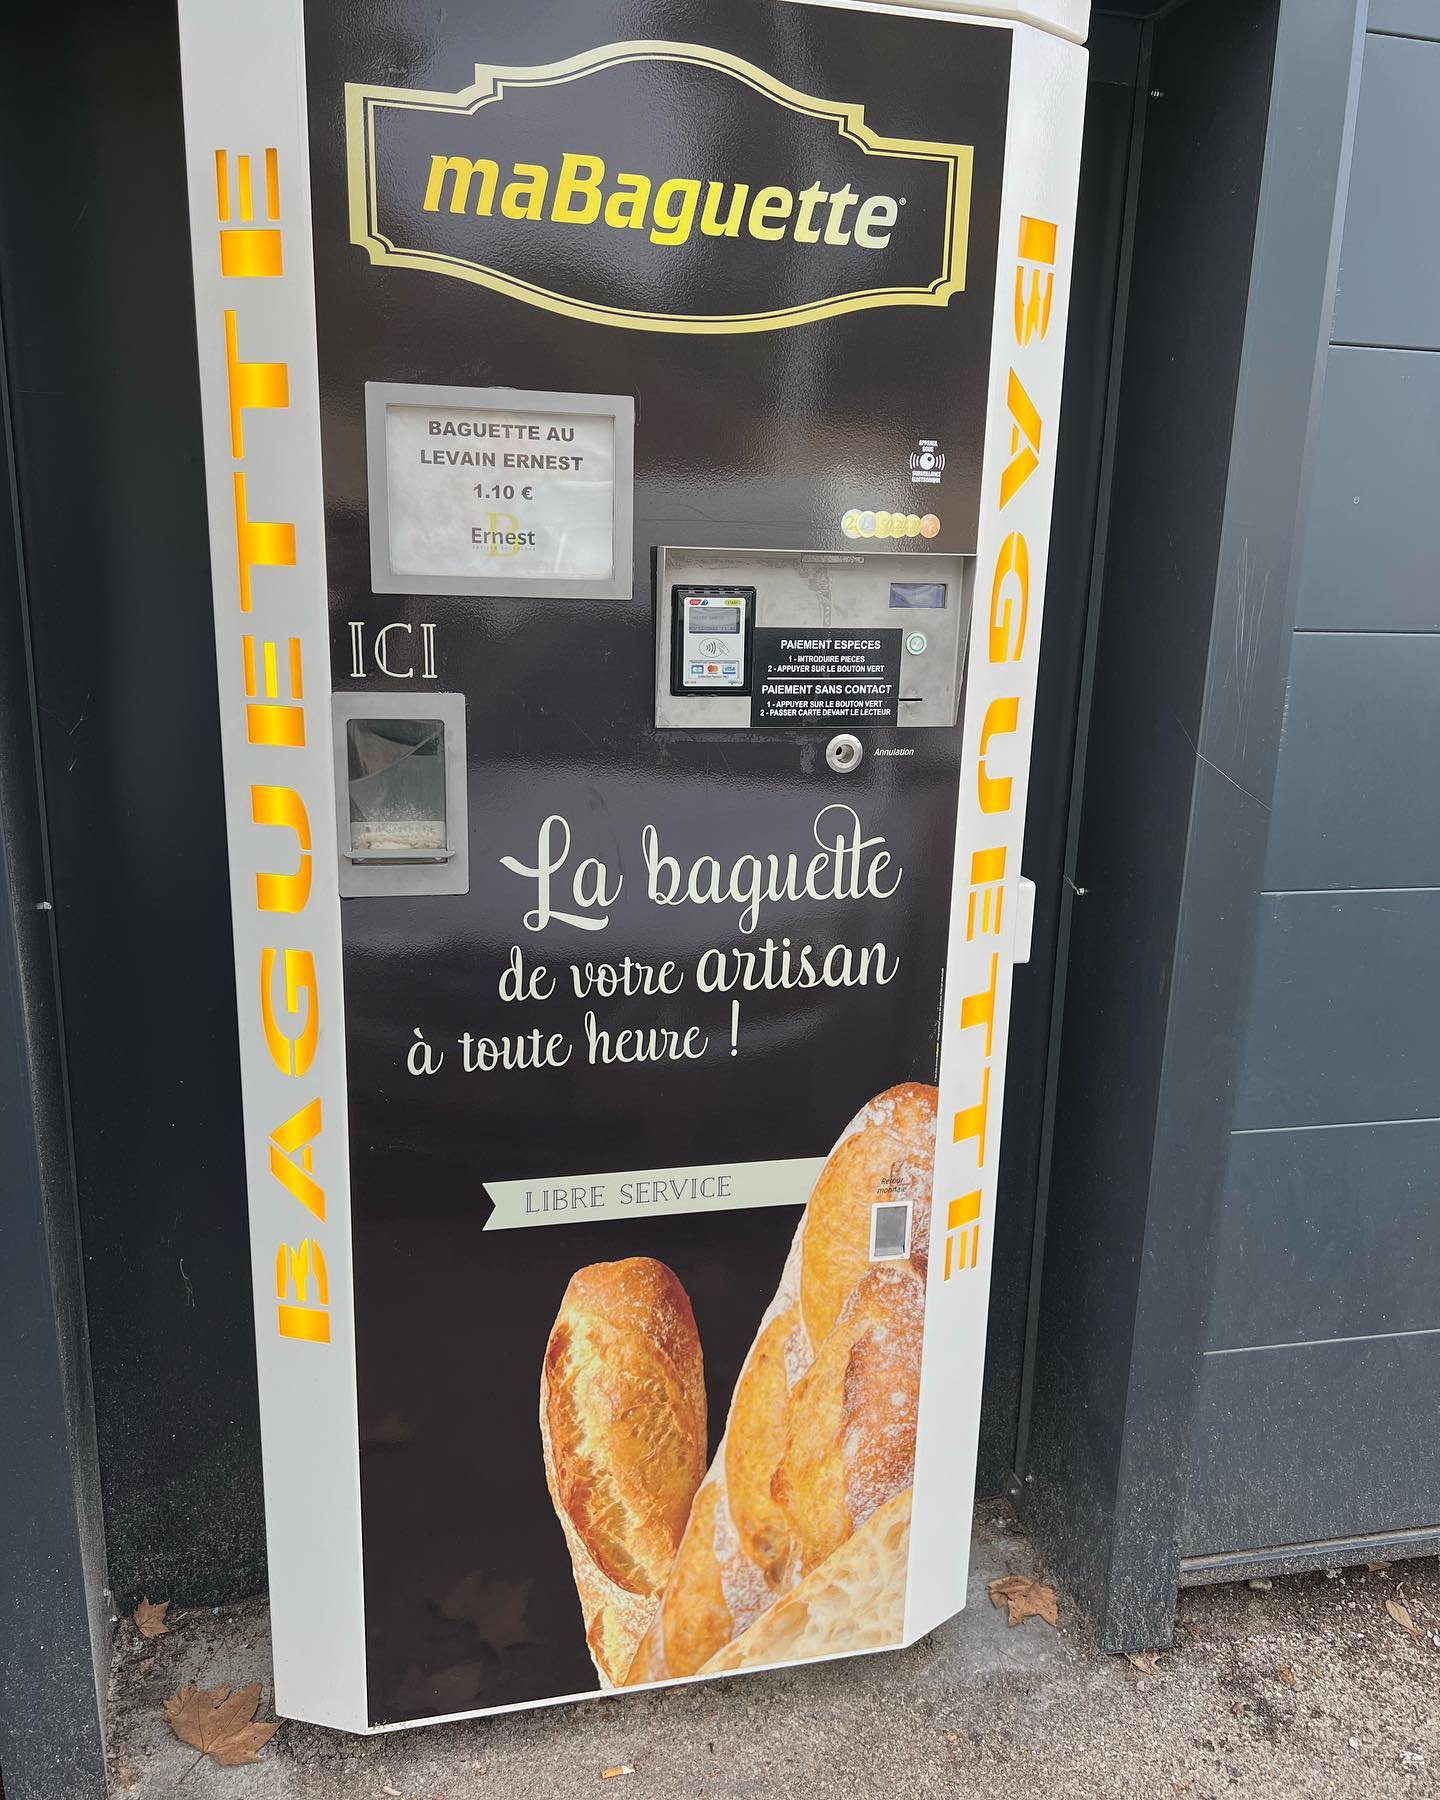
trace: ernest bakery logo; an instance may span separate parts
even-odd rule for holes
[[[704,334],[772,330],[872,307],[942,306],[965,287],[973,147],[888,137],[867,126],[862,105],[817,99],[724,51],[654,40],[610,45],[550,65],[522,68],[477,65],[475,83],[456,93],[346,85],[351,235],[375,263],[451,276],[572,317],[629,328]]]

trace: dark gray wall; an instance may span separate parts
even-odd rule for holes
[[[1302,542],[1300,584],[1258,932],[1194,1431],[1183,1549],[1210,1559],[1251,1550],[1440,1528],[1440,1436],[1432,1428],[1440,1382],[1440,533],[1440,111],[1440,4],[1435,0],[1373,0],[1364,52],[1343,242]]]
[[[1054,1115],[1048,1220],[1022,1508],[1067,1592],[1083,1607],[1107,1649],[1139,1649],[1169,1641],[1180,1560],[1191,1420],[1205,1340],[1218,1210],[1240,1078],[1238,1052],[1255,944],[1298,572],[1296,545],[1338,251],[1337,212],[1348,154],[1360,0],[1179,0],[1145,27],[1149,58],[1114,422],[1110,499],[1094,570],[1094,682],[1072,873],[1074,893]]]
[[[98,1800],[105,1790],[101,1736],[110,1624],[87,1339],[55,966],[55,948],[34,719],[20,495],[13,452],[13,366],[6,330],[6,282],[0,269],[0,1788],[14,1800]]]
[[[9,9],[0,72],[0,236],[31,635],[110,1571],[122,1607],[148,1593],[192,1603],[234,1598],[264,1585],[264,1550],[252,1318],[212,624],[174,0],[80,1],[70,14],[30,0]],[[70,211],[57,210],[59,193],[79,195]],[[48,179],[33,178],[42,143]]]

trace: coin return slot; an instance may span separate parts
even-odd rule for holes
[[[345,895],[397,892],[463,892],[468,884],[463,851],[465,832],[463,734],[464,716],[462,696],[404,696],[336,695],[337,796],[340,814],[340,892]]]
[[[431,862],[448,859],[444,762],[444,724],[438,720],[353,719],[347,723],[347,763],[350,828],[350,855],[356,860],[405,860]]]

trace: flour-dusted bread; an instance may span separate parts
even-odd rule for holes
[[[912,1485],[924,1309],[924,1284],[905,1263],[874,1264],[855,1287],[809,1368],[796,1386],[787,1413],[785,1448],[771,1486],[788,1524],[797,1574],[804,1578],[830,1557],[889,1497]]]
[[[629,1684],[694,1675],[821,1569],[912,1481],[935,1139],[936,1089],[908,1083],[878,1096],[852,1120],[822,1169],[796,1231],[778,1288],[737,1380],[723,1440],[699,1490],[663,1599],[625,1678]],[[898,1200],[911,1205],[911,1240],[908,1258],[871,1262],[873,1207]]]
[[[903,1629],[912,1487],[906,1487],[873,1513],[862,1527],[786,1596],[782,1597],[739,1637],[719,1651],[700,1671],[706,1675],[898,1645]]]
[[[672,1271],[654,1259],[635,1258],[581,1268],[570,1280],[547,1344],[541,1376],[540,1421],[547,1483],[569,1549],[591,1654],[604,1685],[620,1683],[654,1616],[705,1469],[707,1438],[706,1401],[701,1351],[688,1295]]]

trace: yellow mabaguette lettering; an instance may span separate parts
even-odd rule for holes
[[[543,165],[517,162],[514,166],[514,179],[507,184],[501,199],[501,213],[512,219],[538,219],[543,217],[544,201],[549,179],[549,170]]]
[[[601,185],[607,168],[603,158],[566,152],[562,155],[560,171],[551,207],[551,218],[558,223],[583,224],[592,222],[599,217],[601,209]],[[580,205],[572,205],[572,196],[581,196]],[[581,174],[582,167],[588,170],[588,174]]]
[[[748,183],[738,183],[731,188],[729,208],[723,220],[719,216],[719,202],[725,191],[725,184],[719,181],[711,181],[708,186],[701,216],[701,231],[703,235],[738,237],[750,191]]]
[[[699,202],[700,182],[686,178],[674,178],[663,183],[655,193],[651,241],[662,244],[674,245],[688,242]]]
[[[786,234],[785,224],[794,209],[794,196],[789,189],[771,184],[756,191],[750,208],[747,227],[751,236],[766,241],[781,241]]]
[[[453,181],[447,210],[459,215],[467,211],[470,186],[476,176],[480,176],[480,188],[474,209],[477,214],[490,217],[499,176],[499,166],[490,158],[473,159],[433,155],[422,209],[428,212],[439,212],[446,176],[450,175]]]
[[[503,169],[490,159],[433,154],[430,160],[423,210],[491,216],[498,192],[500,216],[519,221],[547,218],[552,224],[583,225],[599,222],[614,230],[648,229],[652,243],[680,246],[691,241],[697,222],[703,236],[737,238],[744,232],[758,241],[854,247],[877,252],[889,246],[906,198],[887,194],[862,195],[848,183],[830,192],[816,180],[798,191],[778,182],[760,186],[681,174],[660,178],[620,170],[607,179],[607,163],[600,154],[564,151],[557,174],[546,164],[518,161]]]
[[[652,187],[649,177],[621,172],[616,176],[616,187],[605,203],[604,220],[608,226],[618,229],[644,229]]]

